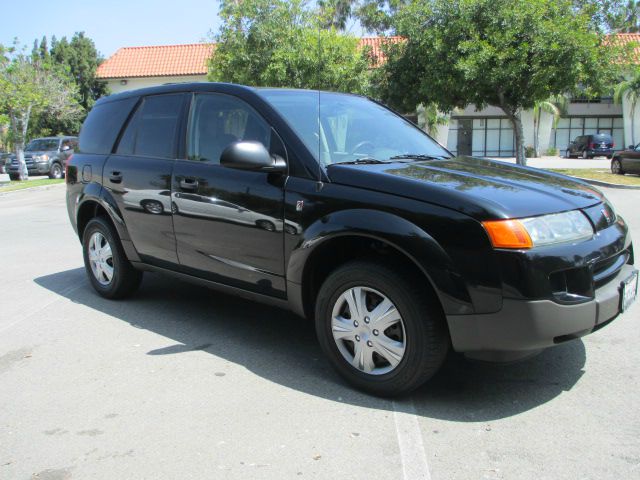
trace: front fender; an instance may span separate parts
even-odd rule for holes
[[[367,209],[350,209],[329,213],[306,228],[299,246],[292,251],[287,268],[287,280],[301,286],[305,277],[305,268],[309,260],[319,247],[331,240],[341,236],[357,236],[371,238],[385,243],[399,251],[412,261],[424,274],[438,296],[446,314],[464,314],[473,312],[472,302],[462,277],[457,271],[453,261],[439,243],[425,231],[408,220],[387,212]]]

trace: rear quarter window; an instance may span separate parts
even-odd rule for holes
[[[105,154],[111,153],[112,149],[122,127],[133,107],[138,101],[137,97],[114,101],[100,104],[95,106],[90,112],[81,129],[79,141],[79,149],[80,153]]]

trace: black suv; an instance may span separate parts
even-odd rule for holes
[[[579,136],[572,142],[568,145],[566,152],[566,158],[571,158],[575,156],[579,156],[585,159],[592,158],[599,156],[604,156],[608,158],[612,157],[614,152],[615,144],[610,134],[606,133],[598,133],[596,134]]]
[[[449,349],[489,360],[513,360],[594,331],[606,325],[633,301],[638,286],[632,244],[626,224],[596,188],[561,175],[489,160],[453,156],[421,130],[378,103],[359,96],[315,91],[252,88],[229,84],[202,83],[163,86],[114,95],[98,101],[82,127],[79,152],[68,163],[67,203],[70,219],[82,243],[87,274],[96,292],[107,298],[121,298],[137,290],[143,271],[162,272],[249,298],[281,306],[315,321],[319,342],[334,367],[355,386],[376,394],[393,395],[410,391],[429,379],[440,367]]]

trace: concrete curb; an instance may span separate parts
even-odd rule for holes
[[[22,188],[23,189],[14,190],[3,192],[0,185],[0,196],[11,195],[11,194],[38,189],[44,189],[59,188],[62,186],[66,186],[66,182],[63,182],[59,184],[46,185],[42,185],[30,187]]]
[[[614,184],[603,181],[583,178],[581,177],[572,177],[579,180],[592,184],[596,186],[600,186],[609,188],[620,189],[636,190],[640,190],[640,185],[637,186],[633,185]]]

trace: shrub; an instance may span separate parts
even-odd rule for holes
[[[530,146],[526,146],[525,149],[525,154],[526,158],[535,158],[536,156],[534,147]]]
[[[549,147],[546,152],[546,156],[558,156],[560,155],[560,151],[559,148],[555,147]]]

